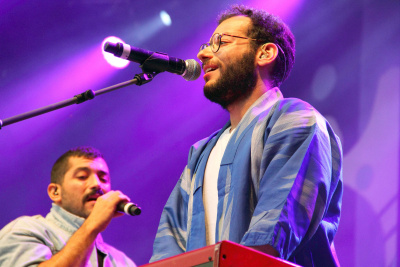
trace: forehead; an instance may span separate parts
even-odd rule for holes
[[[215,33],[223,33],[238,34],[242,34],[247,35],[248,31],[252,23],[250,18],[249,17],[241,16],[236,16],[228,19],[224,21],[219,25],[218,26],[214,32]]]
[[[109,170],[107,164],[103,158],[87,159],[89,158],[79,157],[70,157],[69,160],[69,170],[67,171],[73,171],[80,168],[88,168],[95,171],[102,171],[108,173],[109,173]]]

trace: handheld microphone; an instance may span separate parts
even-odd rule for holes
[[[142,214],[141,213],[141,208],[137,206],[136,205],[136,204],[129,202],[120,202],[117,206],[117,211],[123,212],[127,214],[128,215],[134,216]]]
[[[144,72],[151,73],[155,72],[158,73],[165,71],[181,75],[185,80],[189,81],[196,80],[200,76],[201,72],[201,68],[199,63],[195,59],[190,59],[185,61],[181,59],[170,57],[167,54],[159,52],[154,52],[134,47],[127,44],[119,43],[113,44],[115,43],[106,42],[104,46],[104,51],[114,54],[114,56],[129,60],[141,64],[140,68],[141,67]]]

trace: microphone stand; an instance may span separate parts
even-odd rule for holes
[[[5,126],[40,115],[55,110],[74,104],[79,104],[92,99],[97,95],[99,95],[119,89],[130,85],[135,84],[139,86],[147,83],[153,80],[153,79],[158,72],[154,72],[148,73],[135,74],[134,79],[95,91],[91,90],[88,90],[80,94],[76,95],[72,98],[59,102],[50,105],[34,110],[27,112],[11,117],[7,118],[3,120],[0,119],[0,129]]]

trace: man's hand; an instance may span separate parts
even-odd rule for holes
[[[97,199],[92,211],[84,223],[87,228],[95,232],[99,233],[105,230],[110,222],[112,218],[118,217],[123,215],[123,213],[117,211],[117,206],[120,202],[124,201],[129,202],[131,199],[119,191],[109,191],[109,192],[101,196]]]

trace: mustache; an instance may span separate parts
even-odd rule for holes
[[[93,189],[88,193],[85,195],[84,200],[85,201],[86,201],[91,197],[97,195],[101,196],[105,194],[104,193],[103,190],[99,188],[100,189]]]

